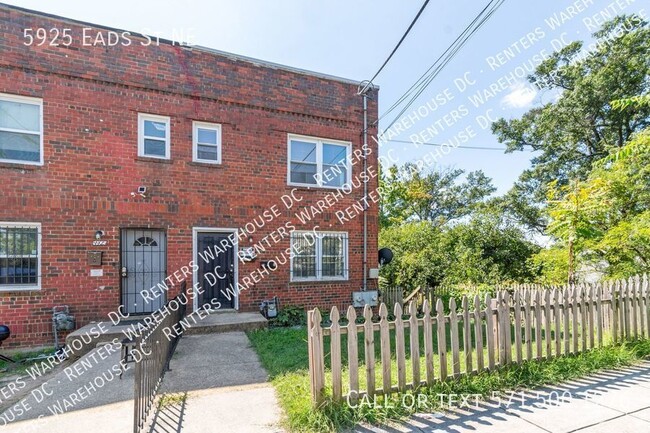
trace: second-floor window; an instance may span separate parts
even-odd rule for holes
[[[138,156],[166,159],[170,159],[170,117],[147,114],[138,114]]]
[[[193,122],[193,161],[216,164],[221,164],[221,125],[201,122]]]
[[[339,188],[349,181],[350,171],[350,150],[351,146],[349,142],[345,142],[301,136],[290,135],[288,139],[289,167],[288,166],[289,184],[295,185]]]
[[[0,162],[7,162],[42,165],[43,161],[42,112],[42,100],[38,99],[12,95],[0,94]]]

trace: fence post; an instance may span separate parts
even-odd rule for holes
[[[622,280],[621,297],[621,302],[623,306],[622,310],[623,316],[621,319],[621,329],[624,330],[623,334],[623,338],[627,340],[630,336],[630,295],[629,288],[630,288],[627,284],[627,280]]]
[[[440,378],[442,382],[447,379],[447,360],[446,337],[446,327],[444,311],[444,306],[442,301],[439,297],[436,303],[437,319],[438,353],[440,365]]]
[[[331,368],[332,376],[332,392],[334,402],[338,402],[342,399],[341,354],[341,336],[339,320],[340,320],[340,314],[337,307],[333,305],[330,315],[331,324],[330,329]]]
[[[485,310],[486,320],[486,334],[487,340],[488,362],[488,369],[493,372],[495,365],[495,344],[496,326],[494,318],[495,313],[493,309],[494,308],[490,294],[486,294],[485,302],[486,306]]]
[[[504,293],[506,293],[502,291],[498,291],[497,296],[496,311],[497,317],[495,321],[497,332],[496,332],[498,344],[499,358],[499,365],[503,366],[507,363],[506,354],[506,346],[505,342],[506,336],[505,328],[506,328],[505,324]]]
[[[324,363],[322,345],[321,315],[318,308],[308,312],[308,344],[310,380],[313,406],[317,408],[320,406],[323,400],[324,382]]]
[[[466,373],[470,373],[473,369],[472,360],[473,353],[471,328],[470,311],[469,301],[467,295],[463,295],[461,307],[462,307],[463,333],[463,344],[465,360],[465,369]]]
[[[380,328],[380,345],[382,369],[382,390],[385,396],[391,393],[391,350],[388,317],[388,312],[385,304],[381,303],[379,310],[379,314],[380,320],[379,324]]]
[[[403,311],[401,304],[396,303],[394,307],[395,323],[395,334],[396,356],[398,376],[398,390],[401,392],[406,390],[406,378],[405,355],[404,323],[402,319]]]
[[[364,324],[365,355],[366,372],[367,392],[370,397],[374,396],[376,388],[375,383],[375,364],[374,341],[374,329],[372,319],[372,310],[369,305],[365,305],[363,314],[365,319]]]
[[[544,291],[544,300],[545,304],[544,309],[544,325],[545,335],[546,357],[547,359],[551,359],[552,355],[552,338],[551,340],[552,333],[551,310],[551,294],[550,289],[546,288]]]
[[[553,310],[553,318],[555,322],[555,346],[556,356],[560,356],[562,351],[561,328],[560,300],[560,291],[557,287],[553,289],[553,303],[554,301]]]
[[[417,315],[417,308],[416,301],[412,300],[409,305],[410,323],[410,327],[409,331],[410,335],[410,352],[412,367],[413,388],[416,389],[420,386],[420,362],[419,339],[419,325]]]
[[[424,315],[423,320],[423,332],[425,356],[426,376],[426,381],[429,386],[433,385],[434,381],[433,341],[432,328],[431,305],[429,299],[425,299],[423,306],[423,311]]]
[[[452,369],[454,377],[458,377],[460,374],[459,340],[458,319],[457,310],[457,306],[454,298],[451,298],[449,302],[449,307],[450,311],[449,315],[450,337],[451,342],[452,360]]]
[[[534,309],[535,323],[535,327],[536,359],[540,360],[542,357],[543,348],[542,341],[542,330],[543,326],[542,315],[542,308],[541,293],[538,289],[535,293],[535,302]]]
[[[512,361],[512,333],[510,317],[511,303],[510,295],[508,291],[504,291],[503,300],[503,330],[504,336],[505,358],[506,364],[510,364]]]
[[[579,350],[579,345],[578,347],[579,339],[578,300],[579,302],[578,292],[579,288],[572,285],[572,295],[571,299],[572,303],[572,336],[573,346],[572,353],[577,353]]]
[[[348,306],[347,317],[348,322],[347,327],[348,364],[349,376],[349,384],[350,402],[356,402],[359,390],[358,365],[358,339],[356,319],[357,315],[353,306]]]
[[[481,306],[479,296],[475,294],[474,301],[474,317],[475,335],[476,341],[477,363],[477,372],[481,373],[484,367],[483,344],[483,329],[481,313]]]
[[[531,298],[531,290],[526,290],[524,294],[524,321],[525,333],[524,333],[526,345],[526,359],[529,360],[533,359],[532,336],[532,327],[531,308],[533,300]]]
[[[646,327],[647,336],[650,337],[650,287],[648,287],[648,274],[643,274],[643,303],[644,307],[643,310],[645,311]]]
[[[515,339],[516,361],[519,365],[522,361],[522,353],[521,318],[521,293],[518,289],[514,294],[514,327]]]

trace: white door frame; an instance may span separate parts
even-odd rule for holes
[[[202,260],[198,256],[197,246],[198,247],[198,232],[207,233],[237,233],[238,229],[236,228],[195,227],[193,228],[193,259],[197,265],[199,260]],[[239,310],[238,272],[238,264],[239,260],[238,255],[238,240],[237,236],[234,236],[233,248],[234,274],[235,295],[234,304],[234,310]],[[198,270],[193,270],[193,284],[192,288],[193,300],[193,311],[198,310],[198,293],[196,293],[195,286],[198,281]]]

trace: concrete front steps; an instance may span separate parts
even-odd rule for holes
[[[243,332],[265,328],[269,325],[267,319],[259,313],[241,312],[234,310],[217,310],[208,314],[202,313],[201,319],[196,315],[186,317],[186,322],[190,325],[184,330],[184,335],[193,335],[235,332]],[[78,358],[89,352],[98,345],[109,343],[116,339],[121,342],[126,336],[124,331],[136,322],[141,321],[142,317],[138,319],[126,320],[117,325],[113,325],[109,319],[101,323],[93,322],[67,335],[66,340],[66,345],[73,348],[73,357]]]
[[[268,324],[268,320],[259,313],[245,312],[238,312],[234,310],[213,311],[206,317],[196,323],[192,323],[189,328],[185,330],[185,335],[209,334],[231,332],[243,332],[267,328]]]

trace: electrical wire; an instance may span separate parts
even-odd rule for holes
[[[429,73],[443,58],[447,53],[455,47],[464,36],[488,9],[495,0],[491,0],[475,18],[440,56],[435,61],[415,82],[410,88],[406,90],[402,96],[388,109],[377,119],[376,123],[391,112],[398,106],[413,92],[416,87],[421,86]]]
[[[396,52],[412,29],[424,11],[430,0],[425,0],[423,4],[417,14],[412,21],[408,28],[392,51],[384,62],[378,70],[374,75],[365,85],[359,92],[360,95],[366,92],[368,88],[372,86],[374,80],[381,72]]]
[[[455,148],[467,149],[472,150],[483,150],[500,151],[504,152],[508,149],[504,148],[488,147],[468,146],[459,145],[457,146],[452,146]],[[424,145],[441,147],[446,144],[439,143],[421,142],[417,142],[418,145]],[[389,142],[401,143],[410,144],[416,144],[412,141],[393,139],[385,141]]]
[[[408,98],[411,97],[406,104],[384,130],[385,131],[391,128],[410,107],[444,68],[456,55],[476,32],[481,28],[506,0],[491,0],[466,28],[411,87],[383,114],[374,122],[376,123],[398,107]]]

